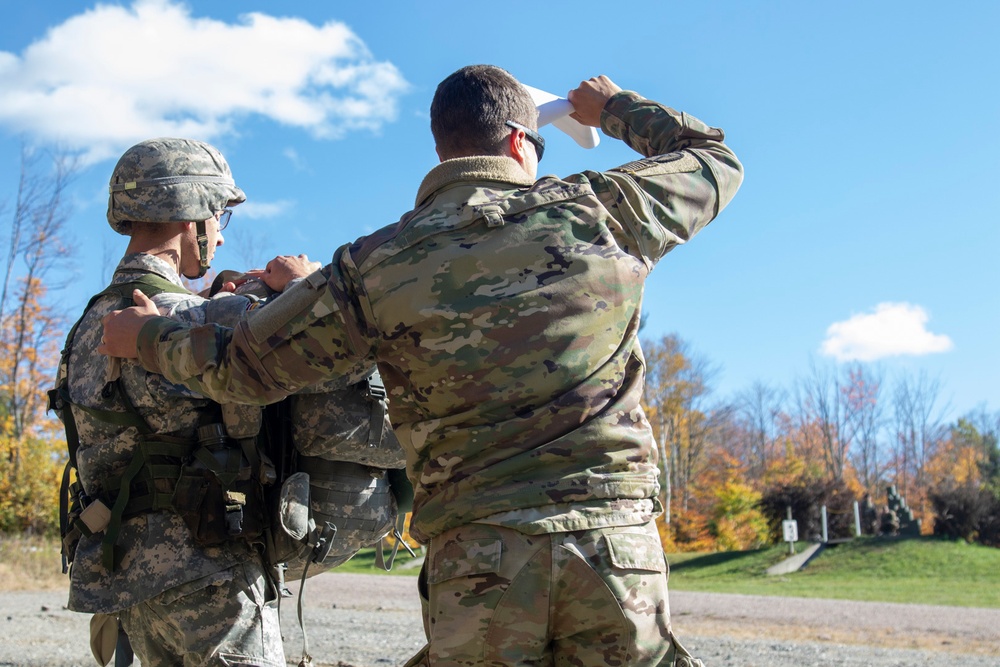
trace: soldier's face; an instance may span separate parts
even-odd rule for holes
[[[216,248],[224,244],[224,239],[220,225],[219,214],[205,221],[206,229],[209,241],[209,257],[210,263],[214,256]]]
[[[199,277],[200,265],[200,254],[197,237],[197,224],[191,223],[184,235],[184,248],[181,259],[181,274],[192,279]],[[217,215],[205,220],[204,224],[207,241],[207,260],[210,265],[213,261],[216,249],[224,243],[224,238],[219,227],[219,221]]]

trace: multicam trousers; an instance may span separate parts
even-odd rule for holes
[[[685,664],[690,655],[675,643],[670,627],[667,593],[667,567],[653,522],[643,526],[621,526],[571,532],[530,535],[508,528],[483,524],[467,524],[432,539],[419,583],[428,645],[408,665],[574,665],[593,667]]]
[[[248,562],[169,590],[149,600],[120,612],[120,620],[143,667],[247,666],[254,667],[284,667],[285,662],[279,624],[276,596],[260,562]]]

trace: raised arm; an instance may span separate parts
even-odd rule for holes
[[[644,157],[606,172],[586,172],[585,176],[612,215],[637,240],[637,253],[652,265],[672,248],[685,242],[716,217],[735,195],[743,179],[743,167],[733,152],[724,142],[725,135],[721,129],[711,127],[694,117],[645,98],[634,92],[621,90],[605,76],[583,82],[568,98],[580,107],[576,119],[589,124],[598,123],[605,134],[623,141]]]

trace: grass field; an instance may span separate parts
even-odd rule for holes
[[[862,538],[848,543],[826,548],[800,572],[781,576],[768,576],[765,569],[789,557],[787,544],[754,551],[703,554],[687,553],[666,554],[671,567],[670,587],[675,590],[698,591],[778,596],[832,598],[907,603],[1000,608],[1000,549],[930,538],[908,539]],[[374,566],[374,550],[364,550],[337,570],[375,574],[381,572]],[[405,567],[410,557],[402,554],[391,574],[414,575],[419,569]],[[800,552],[808,545],[799,542],[796,550]]]
[[[9,535],[0,533],[0,591],[23,590],[49,590],[68,586],[68,577],[61,572],[60,544],[57,539],[34,536]]]
[[[670,588],[676,590],[798,597],[832,598],[907,603],[1000,608],[1000,549],[928,538],[909,539],[862,538],[848,543],[826,548],[800,572],[779,576],[767,576],[765,570],[788,556],[787,544],[754,551],[704,554],[666,554],[671,567]],[[0,535],[0,590],[66,587],[68,578],[61,574],[58,544],[53,540]],[[375,574],[384,573],[375,566],[374,549],[364,549],[336,571]],[[390,575],[415,576],[420,570],[402,550]],[[800,551],[807,545],[799,543],[796,551]]]
[[[764,571],[788,556],[788,546],[784,545],[754,551],[705,554],[667,554],[671,566],[670,587],[675,590],[719,592],[777,596],[829,598],[958,606],[1000,608],[1000,549],[924,537],[916,539],[863,538],[826,548],[801,571],[789,575],[769,576]],[[800,542],[797,552],[807,545]]]

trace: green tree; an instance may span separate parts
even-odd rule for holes
[[[716,489],[715,496],[717,500],[709,526],[716,539],[717,547],[721,551],[742,550],[758,548],[769,542],[769,529],[767,520],[758,507],[761,499],[761,494],[745,483],[731,480]]]

